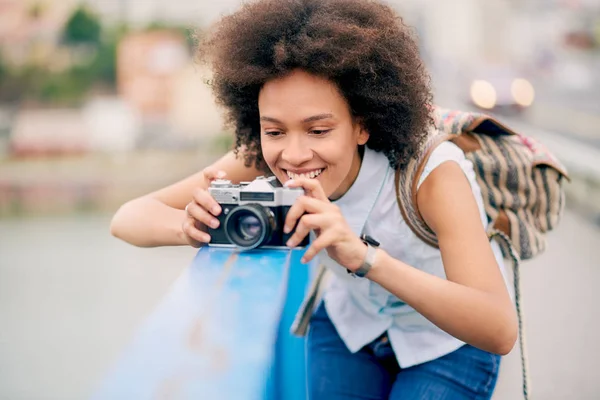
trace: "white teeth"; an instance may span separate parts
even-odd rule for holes
[[[286,171],[287,174],[290,179],[295,179],[300,177],[305,178],[312,179],[318,177],[323,170],[324,169],[317,169],[319,170],[315,170],[308,172],[310,173],[296,174],[290,171]]]

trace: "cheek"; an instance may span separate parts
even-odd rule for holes
[[[354,152],[356,151],[356,146],[352,146],[346,143],[341,143],[337,141],[323,149],[320,153],[325,161],[335,167],[337,173],[342,173],[344,169],[349,168],[352,162]]]
[[[323,184],[327,186],[331,190],[337,187],[347,176],[350,172],[352,166],[353,156],[356,149],[352,147],[344,145],[340,146],[339,143],[334,146],[330,147],[328,151],[324,151],[319,154],[321,159],[327,164],[329,170],[327,174],[325,174]]]

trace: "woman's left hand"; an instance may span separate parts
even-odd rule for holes
[[[310,262],[318,252],[325,248],[330,258],[351,271],[357,270],[362,264],[366,256],[367,248],[360,238],[349,227],[338,206],[330,202],[317,179],[299,178],[286,182],[285,186],[292,188],[302,187],[305,191],[305,195],[298,198],[289,210],[286,218],[284,231],[288,233],[297,224],[295,231],[286,244],[290,247],[296,246],[309,233],[311,229],[315,231],[316,239],[305,252],[302,262]]]

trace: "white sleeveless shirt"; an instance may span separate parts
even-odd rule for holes
[[[351,352],[356,352],[387,331],[391,345],[395,352],[400,367],[405,368],[441,357],[461,347],[464,343],[440,329],[412,308],[374,282],[366,278],[354,277],[327,255],[326,251],[320,251],[319,260],[333,273],[324,294],[325,307],[338,333]],[[366,233],[380,242],[382,248],[393,257],[425,272],[446,279],[440,250],[426,244],[414,234],[404,220],[398,206],[395,191],[394,172],[384,154],[365,148],[362,164],[357,178],[346,194],[334,202],[340,209],[355,234]],[[462,150],[450,142],[444,142],[433,151],[420,179],[419,187],[430,172],[445,161],[454,161],[461,167],[469,181],[478,206],[483,226],[487,228],[488,223],[480,191],[471,162],[466,159]],[[507,283],[501,251],[496,242],[492,241],[491,245],[500,269]]]

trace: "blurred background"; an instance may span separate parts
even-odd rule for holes
[[[109,236],[110,217],[123,202],[194,173],[224,153],[232,143],[232,135],[222,124],[221,114],[205,84],[211,72],[194,62],[194,39],[220,15],[238,8],[240,1],[142,0],[0,0],[0,399],[87,399],[140,325],[196,253],[192,248],[136,249]],[[569,168],[573,180],[567,185],[568,208],[561,226],[549,236],[548,252],[523,266],[522,274],[532,382],[537,399],[600,399],[600,389],[595,362],[600,353],[599,293],[600,199],[600,0],[389,0],[418,34],[424,60],[430,70],[437,103],[446,107],[484,111],[493,114],[518,131],[541,139]],[[504,360],[496,399],[518,399],[521,382],[517,348]]]

